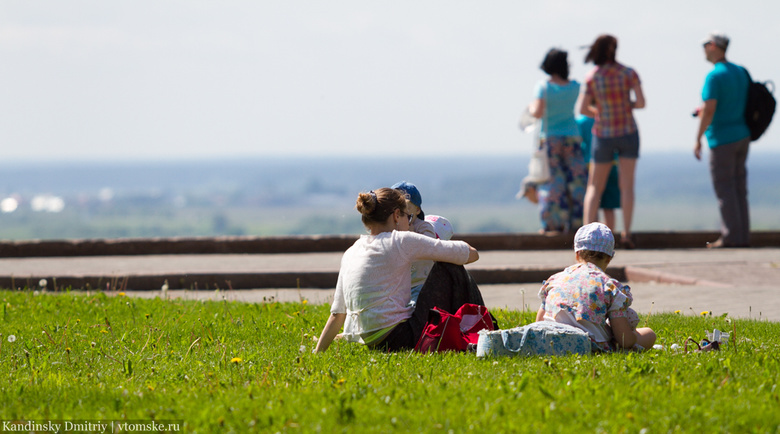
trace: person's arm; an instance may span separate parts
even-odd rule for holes
[[[645,103],[646,105],[645,99],[641,85],[641,84],[638,80],[632,88],[633,92],[634,92],[635,100],[631,102],[632,109],[640,109],[645,108]]]
[[[698,116],[700,121],[698,130],[696,143],[694,149],[694,155],[697,160],[701,160],[702,150],[702,138],[705,132],[711,123],[717,106],[717,99],[709,99],[704,102],[699,112]]]
[[[544,308],[540,308],[537,312],[536,318],[536,322],[539,322],[544,320],[545,313],[545,309]]]
[[[637,341],[637,335],[634,329],[630,325],[628,319],[624,317],[617,317],[613,318],[610,318],[610,323],[613,333],[615,342],[620,348],[627,349],[633,348]]]
[[[531,115],[535,118],[540,119],[544,114],[545,106],[545,102],[543,98],[538,98],[533,100],[529,106],[529,111]]]
[[[596,118],[597,110],[595,103],[590,95],[588,95],[587,91],[582,91],[578,97],[576,105],[576,111],[579,113],[592,118]]]
[[[473,263],[479,259],[479,254],[477,250],[464,241],[460,240],[444,240],[432,239],[418,234],[410,233],[404,237],[403,244],[399,247],[403,253],[413,261],[418,260],[429,260],[445,262],[461,265]]]
[[[318,353],[326,351],[334,339],[341,329],[345,321],[346,313],[332,313],[329,318],[319,338],[315,351]]]

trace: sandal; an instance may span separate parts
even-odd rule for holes
[[[635,243],[633,235],[628,237],[622,236],[621,234],[620,240],[620,244],[623,249],[630,250],[636,249],[636,243]]]
[[[689,352],[688,351],[688,343],[693,342],[698,348],[693,352],[703,352],[716,351],[720,350],[720,346],[718,341],[711,341],[707,339],[703,339],[701,344],[691,337],[689,337],[685,343],[685,353]]]

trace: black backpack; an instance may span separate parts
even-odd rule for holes
[[[764,82],[754,82],[751,77],[748,71],[745,69],[749,81],[748,96],[744,114],[745,120],[751,134],[751,141],[756,141],[765,131],[771,122],[776,106],[776,101],[773,95],[774,87],[774,83],[770,81]],[[766,86],[771,84],[771,90]]]

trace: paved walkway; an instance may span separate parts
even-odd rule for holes
[[[735,317],[780,321],[780,248],[711,250],[701,249],[675,249],[618,251],[612,265],[625,271],[635,299],[633,307],[641,314],[678,311],[688,314],[698,314],[703,311],[712,311],[714,315],[728,314]],[[40,276],[105,276],[107,282],[128,276],[155,276],[212,273],[216,275],[279,273],[337,272],[342,253],[299,253],[289,254],[156,255],[36,258],[0,258],[0,276],[15,276],[17,283],[26,279],[34,286]],[[541,251],[483,251],[479,261],[466,267],[474,273],[499,271],[503,269],[524,270],[559,270],[573,263],[573,253],[568,250],[545,250]],[[214,298],[257,302],[271,297],[281,301],[305,299],[315,303],[329,302],[334,289],[288,288],[226,290],[221,291],[205,290],[196,291],[172,290],[168,294],[188,298]],[[539,281],[533,283],[511,284],[480,284],[488,307],[536,309],[538,305],[537,292],[540,285]],[[160,290],[136,291],[128,285],[126,293],[141,297],[160,296]]]

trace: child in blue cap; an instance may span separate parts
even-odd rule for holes
[[[437,238],[436,233],[432,224],[425,220],[425,215],[421,208],[422,200],[420,192],[414,184],[406,181],[402,181],[393,185],[391,188],[401,190],[406,194],[407,202],[407,213],[413,216],[409,226],[411,231],[433,238]],[[411,293],[412,293],[410,305],[415,305],[421,289],[427,278],[434,263],[430,260],[413,261],[412,268],[412,282]]]
[[[651,328],[636,328],[638,317],[635,311],[629,307],[632,301],[630,289],[604,272],[614,256],[614,238],[611,230],[603,223],[590,223],[580,228],[575,235],[574,242],[575,258],[577,263],[550,277],[543,285],[539,292],[541,306],[537,314],[536,321],[552,321],[571,325],[587,332],[595,347],[603,351],[613,351],[617,349],[634,349],[640,351],[652,347],[656,339],[656,335]]]

